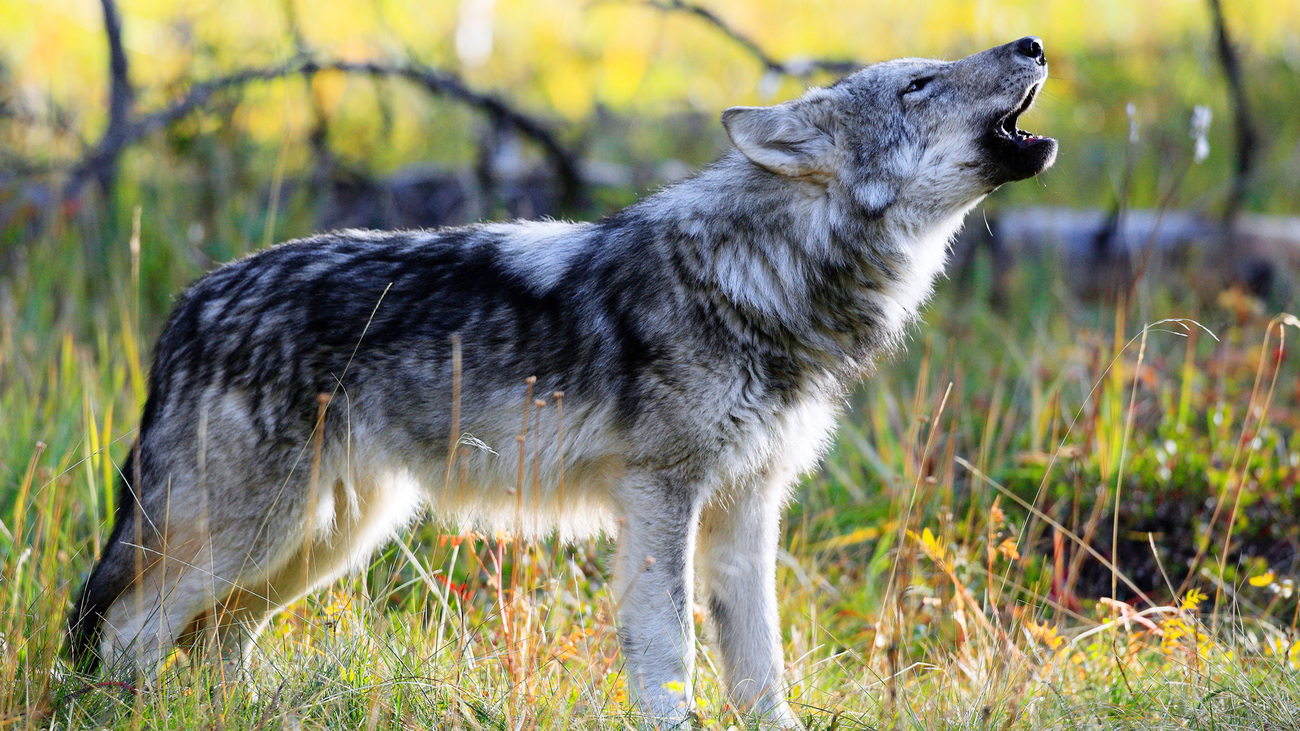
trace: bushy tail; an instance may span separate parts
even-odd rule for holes
[[[115,524],[99,560],[94,567],[68,617],[66,650],[75,667],[82,672],[94,673],[100,661],[98,646],[104,617],[117,599],[124,594],[136,579],[136,549],[129,545],[130,535],[127,530],[137,516],[136,503],[131,487],[124,476],[119,475],[117,489],[115,512]],[[138,443],[130,452],[127,472],[136,472]]]

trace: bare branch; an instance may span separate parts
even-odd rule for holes
[[[99,143],[73,171],[72,180],[76,180],[76,186],[70,192],[77,192],[89,178],[95,178],[103,191],[109,188],[115,175],[118,154],[130,135],[130,117],[134,103],[134,90],[130,81],[128,58],[123,47],[121,18],[114,0],[101,0],[105,31],[109,53],[109,113],[107,127]]]
[[[1224,214],[1225,221],[1231,223],[1235,218],[1244,200],[1257,155],[1258,139],[1246,92],[1238,55],[1227,28],[1220,0],[1208,0],[1215,29],[1218,56],[1228,84],[1234,110],[1236,133],[1236,164],[1232,190]]]
[[[709,9],[686,0],[642,0],[646,5],[667,12],[680,12],[695,16],[715,28],[758,60],[767,72],[805,79],[818,72],[824,72],[841,75],[861,69],[865,64],[852,59],[814,58],[780,62],[749,37],[736,30]]]
[[[114,0],[101,0],[109,49],[110,73],[110,127],[115,123],[124,124],[130,113],[134,98],[134,91],[129,78],[129,66],[122,40],[121,19]]]
[[[110,165],[125,147],[154,132],[158,131],[203,108],[218,94],[253,83],[270,81],[292,76],[308,76],[324,72],[334,72],[379,77],[398,77],[420,86],[432,95],[448,97],[483,112],[496,122],[515,129],[541,147],[555,169],[565,204],[570,205],[577,201],[581,183],[575,158],[544,123],[517,109],[500,97],[472,90],[455,74],[413,63],[389,64],[373,62],[320,61],[304,59],[274,67],[245,69],[224,76],[193,84],[182,97],[168,106],[140,117],[132,122],[120,139],[106,139],[75,168],[64,194],[75,194],[93,172]]]
[[[332,62],[320,64],[319,69],[379,76],[400,76],[423,87],[431,94],[446,96],[484,112],[498,124],[513,128],[542,148],[553,165],[560,184],[563,201],[566,206],[577,202],[580,190],[581,180],[575,158],[544,123],[516,109],[501,97],[472,90],[457,76],[449,72],[409,63],[397,66],[369,63]]]

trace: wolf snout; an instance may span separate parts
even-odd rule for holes
[[[1045,56],[1041,38],[1033,36],[1027,36],[1016,41],[1012,44],[1014,49],[1017,53],[1034,61],[1041,66],[1045,66],[1047,62]]]

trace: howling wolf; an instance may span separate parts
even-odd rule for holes
[[[240,664],[274,612],[358,565],[425,509],[459,526],[571,539],[606,531],[618,535],[613,580],[619,634],[633,697],[655,724],[672,725],[688,717],[693,697],[695,579],[711,622],[730,698],[768,726],[800,726],[785,699],[774,569],[782,508],[793,481],[816,465],[833,433],[844,395],[880,354],[896,348],[927,297],[965,214],[993,189],[1043,172],[1054,160],[1057,142],[1016,129],[1048,75],[1041,40],[1027,37],[954,62],[907,58],[881,63],[774,107],[730,107],[721,118],[735,149],[700,173],[599,221],[496,223],[428,231],[343,231],[282,244],[212,271],[182,294],[157,344],[148,398],[118,493],[115,527],[69,618],[70,655],[86,670],[99,660],[130,673],[152,673],[179,640],[210,636],[221,659]],[[527,421],[528,478],[519,490],[520,405]]]

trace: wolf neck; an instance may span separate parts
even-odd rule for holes
[[[931,292],[946,259],[948,245],[970,206],[938,216],[897,208],[873,218],[820,186],[789,181],[759,169],[735,152],[696,177],[664,191],[640,204],[640,213],[653,219],[653,228],[667,233],[662,242],[671,249],[675,261],[685,262],[678,274],[732,315],[726,325],[742,337],[755,337],[800,352],[828,366],[861,369],[875,352],[895,346]]]

